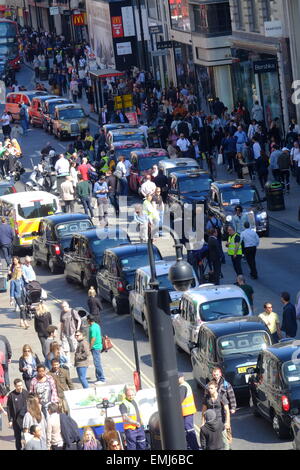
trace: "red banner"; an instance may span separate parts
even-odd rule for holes
[[[115,38],[119,38],[124,37],[124,34],[122,22],[122,16],[115,16],[111,18],[112,28],[112,37]]]

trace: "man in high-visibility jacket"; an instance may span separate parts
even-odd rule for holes
[[[137,403],[134,399],[135,395],[135,391],[132,386],[126,385],[124,389],[125,398],[119,407],[122,416],[127,445],[127,450],[145,450],[146,446],[146,439],[144,430],[140,414]]]
[[[243,275],[241,263],[242,259],[242,247],[240,235],[236,232],[232,226],[228,226],[228,234],[229,236],[228,241],[226,245],[228,248],[228,254],[231,258],[234,269],[237,275]]]
[[[189,384],[186,382],[183,374],[179,374],[178,378],[179,384],[179,390],[182,409],[182,413],[184,421],[184,426],[186,434],[187,447],[191,450],[199,450],[199,447],[194,427],[194,414],[197,412],[195,404],[192,390]]]

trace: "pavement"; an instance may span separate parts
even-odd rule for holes
[[[272,301],[275,311],[281,315],[282,308],[279,297],[280,291],[289,290],[293,300],[299,290],[299,279],[296,274],[300,269],[299,229],[293,226],[293,211],[296,212],[300,189],[292,182],[291,196],[286,196],[288,210],[273,214],[277,217],[271,220],[270,237],[261,239],[257,260],[259,280],[250,282],[254,289],[254,309],[256,314],[261,313],[264,301]],[[130,317],[126,315],[116,316],[109,304],[105,304],[105,308],[102,315],[103,333],[109,334],[115,347],[106,354],[102,354],[103,365],[108,385],[132,382],[133,372],[135,370],[131,323]],[[250,407],[243,407],[232,417],[233,437],[233,450],[281,450],[292,449],[290,440],[279,441],[273,432],[270,424],[263,419],[258,419],[253,416]],[[30,329],[25,331],[19,327],[19,315],[9,305],[9,294],[0,294],[0,331],[10,340],[13,351],[13,359],[10,369],[11,382],[20,375],[18,364],[23,344],[27,343],[42,357],[40,345],[31,321]],[[73,308],[86,307],[87,294],[79,286],[67,284],[63,274],[52,276],[46,267],[40,266],[36,268],[38,279],[48,293],[47,305],[53,317],[53,324],[59,325],[59,303],[63,300],[69,301]],[[67,142],[59,142],[39,129],[31,129],[28,136],[23,138],[21,144],[24,151],[24,166],[30,168],[29,158],[38,159],[42,143],[49,141],[55,147],[66,148]],[[151,352],[149,342],[141,327],[137,324],[137,338],[143,388],[153,387],[154,383]],[[178,369],[184,373],[194,392],[198,412],[195,419],[197,431],[199,429],[201,404],[202,396],[194,383],[190,359],[187,354],[177,351]],[[0,434],[0,449],[14,450],[14,442],[11,430],[7,428],[7,423],[4,418],[4,426]],[[161,238],[156,243],[165,258],[174,260],[174,248],[169,239]],[[228,260],[222,268],[224,276],[222,283],[234,283],[235,277],[231,264]],[[17,80],[26,85],[33,82],[31,71],[24,67]],[[223,168],[218,168],[218,178],[230,177]],[[91,381],[95,381],[94,369],[91,363],[88,375]],[[70,372],[76,387],[80,387],[73,367]],[[248,276],[248,266],[243,262],[243,270]],[[97,126],[91,121],[91,129],[96,131]],[[112,216],[108,219],[111,225],[116,221]],[[289,209],[292,213],[289,219],[286,214]],[[300,329],[297,337],[300,338]]]

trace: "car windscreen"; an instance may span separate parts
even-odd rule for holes
[[[200,177],[188,177],[190,178],[184,179],[179,181],[179,189],[180,193],[189,193],[194,192],[209,191],[212,181],[210,178]]]
[[[128,244],[128,239],[124,237],[125,238],[111,238],[99,239],[91,240],[90,244],[92,248],[93,254],[97,255],[101,254],[102,255],[105,250],[111,248],[124,244]]]
[[[223,205],[235,205],[242,204],[240,205],[247,204],[255,204],[259,202],[259,198],[257,192],[254,188],[227,188],[222,190],[221,195]]]
[[[68,236],[81,232],[85,231],[92,227],[93,225],[91,221],[87,219],[88,220],[84,220],[72,221],[63,223],[56,225],[55,230],[58,237],[58,238],[62,238],[66,236]]]
[[[135,270],[142,266],[148,265],[149,261],[148,255],[147,252],[143,253],[134,253],[134,252],[129,256],[125,256],[120,259],[123,271],[137,271]],[[156,261],[157,261],[161,260],[158,250],[154,250],[154,256]]]
[[[113,141],[123,142],[124,141],[138,141],[143,143],[143,144],[147,143],[145,142],[145,138],[143,134],[129,133],[127,134],[117,134],[113,136]]]
[[[154,166],[152,165],[158,165],[159,162],[163,160],[167,160],[169,159],[168,156],[155,156],[151,157],[139,158],[138,163],[138,170],[141,171],[145,171],[150,169]]]
[[[290,385],[294,384],[299,385],[300,383],[300,365],[297,360],[295,361],[289,361],[285,362],[282,366],[282,369],[283,377],[286,383]]]
[[[249,311],[247,303],[244,298],[238,297],[240,298],[231,298],[215,300],[210,301],[203,303],[199,306],[199,311],[201,319],[205,322],[210,321],[214,321],[224,317],[237,317],[249,315]]]
[[[24,219],[29,219],[46,217],[54,214],[58,210],[57,204],[55,200],[51,203],[44,203],[39,201],[35,201],[22,204],[18,204],[18,214]]]
[[[74,109],[66,109],[59,111],[59,119],[62,120],[74,119],[83,118],[85,117],[85,113],[84,113],[83,109],[80,108],[76,109],[72,108]]]
[[[185,165],[187,166],[178,166],[170,168],[166,168],[165,173],[166,171],[166,176],[168,176],[176,170],[176,171],[189,170],[196,170],[200,168],[197,166],[189,166]]]
[[[164,274],[164,275],[157,276],[158,282],[159,282],[159,286],[162,287],[166,288],[170,291],[174,291],[174,288],[171,282],[168,277],[168,274]]]
[[[60,104],[64,104],[62,102],[56,101],[54,102],[49,102],[47,108],[48,113],[52,115],[53,113],[54,115],[55,107],[56,106]]]
[[[241,333],[224,336],[218,339],[217,343],[218,351],[221,356],[226,357],[237,354],[259,353],[260,351],[265,349],[272,344],[269,336],[266,332],[262,331],[251,331],[249,332]]]

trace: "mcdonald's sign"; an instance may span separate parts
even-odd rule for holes
[[[76,14],[72,15],[73,21],[73,25],[76,26],[83,26],[85,23],[84,13],[79,13],[81,14]]]

